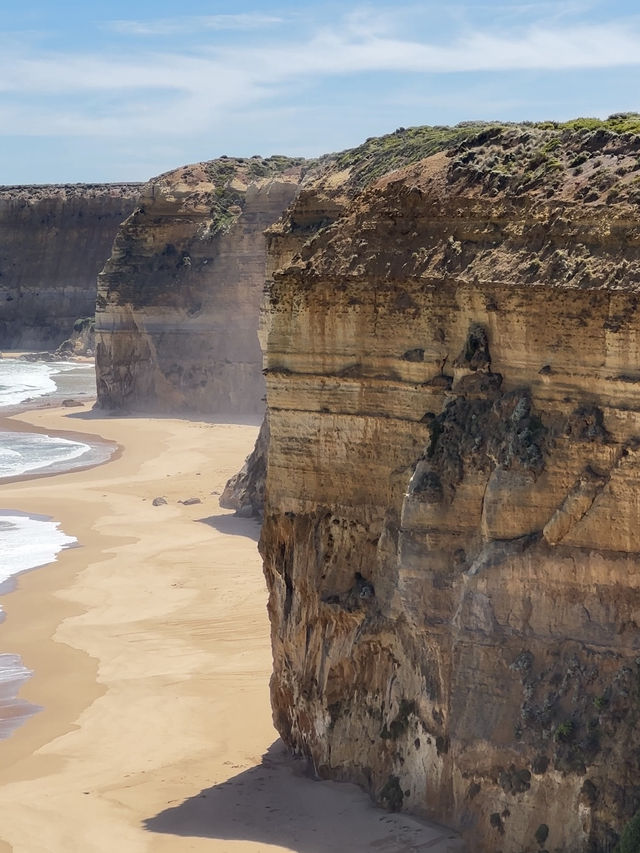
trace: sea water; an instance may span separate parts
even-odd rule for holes
[[[90,395],[95,393],[95,371],[93,363],[82,363],[63,361],[39,362],[31,362],[9,357],[0,358],[0,410],[16,407],[27,401],[36,403],[43,402],[42,398],[66,395]]]
[[[13,588],[15,576],[20,573],[55,561],[60,551],[76,544],[77,540],[61,531],[58,523],[48,518],[0,510],[0,593],[8,592]],[[0,654],[0,739],[7,738],[26,720],[42,709],[38,706],[19,697],[19,691],[33,673],[23,662],[19,655],[5,652]],[[5,615],[0,611],[0,620]]]
[[[33,406],[57,404],[65,397],[89,397],[95,393],[95,369],[93,363],[80,363],[64,361],[34,362],[5,357],[0,359],[0,414],[12,414],[28,401]],[[33,432],[8,430],[0,430],[0,481],[4,478],[36,474],[49,474],[106,461],[112,449],[100,443],[89,444],[81,441]]]
[[[86,443],[44,434],[8,431],[0,431],[0,478],[19,476],[44,469],[50,472],[57,470],[65,470],[82,464],[86,456],[92,452],[92,446]]]
[[[10,510],[0,510],[0,585],[17,574],[53,562],[62,549],[76,543],[75,537],[67,535],[59,529],[59,524],[47,518],[27,515]]]
[[[95,377],[93,365],[70,362],[29,362],[11,358],[0,358],[0,415],[12,413],[27,401],[34,405],[58,402],[66,396],[89,396],[94,393]],[[62,531],[56,521],[46,517],[25,514],[3,507],[0,502],[0,594],[11,591],[17,574],[55,562],[62,550],[77,544],[76,538]],[[0,429],[0,478],[51,473],[104,461],[111,455],[112,447],[44,434]],[[18,693],[32,673],[17,654],[0,651],[0,739],[6,738],[29,717],[42,709],[18,697]],[[0,620],[4,617],[0,607]]]

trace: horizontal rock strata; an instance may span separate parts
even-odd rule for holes
[[[319,775],[359,782],[386,806],[420,812],[464,830],[474,853],[609,850],[640,804],[640,300],[640,139],[633,134],[534,127],[489,129],[342,198],[321,222],[332,193],[302,192],[284,222],[270,231],[271,279],[262,326],[271,432],[262,541],[274,654],[272,697],[276,725],[289,746],[312,760]]]
[[[98,400],[103,407],[171,411],[193,410],[203,412],[256,413],[264,411],[262,361],[257,335],[258,316],[265,276],[265,229],[278,218],[296,195],[305,167],[303,161],[278,158],[238,160],[227,158],[188,166],[152,180],[143,189],[136,210],[120,229],[110,258],[99,278],[96,321]]]
[[[72,184],[62,185],[0,187],[0,349],[54,349],[71,335],[76,320],[93,316],[95,311],[96,277],[110,254],[113,241],[119,225],[132,212],[140,188],[139,184],[112,184],[100,185]]]

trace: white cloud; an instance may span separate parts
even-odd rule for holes
[[[348,14],[345,19],[304,39],[298,33],[288,41],[280,39],[244,43],[242,50],[212,47],[174,53],[138,50],[134,53],[88,54],[77,53],[13,54],[6,49],[0,53],[0,91],[9,97],[0,112],[0,133],[44,135],[141,136],[146,135],[187,136],[228,120],[230,115],[268,105],[275,96],[285,97],[306,81],[364,72],[437,73],[531,70],[561,70],[640,65],[639,30],[629,25],[534,26],[518,33],[468,32],[448,44],[385,36],[381,18],[372,18],[361,12]],[[240,26],[248,15],[211,16],[206,20]],[[263,21],[277,20],[258,15]]]

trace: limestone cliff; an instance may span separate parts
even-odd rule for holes
[[[255,413],[264,411],[262,361],[257,335],[258,316],[265,276],[265,231],[282,213],[295,196],[307,165],[304,161],[278,157],[254,159],[226,158],[185,167],[152,180],[142,190],[138,206],[120,229],[111,256],[99,278],[96,323],[96,362],[99,404],[109,408],[142,408],[172,411]]]
[[[96,277],[109,255],[118,226],[133,210],[140,184],[63,185],[0,187],[0,349],[54,349],[71,335],[75,321],[95,314]]]
[[[274,654],[272,697],[275,723],[288,745],[311,758],[320,775],[362,783],[382,804],[424,813],[462,829],[475,853],[611,851],[625,822],[640,808],[640,546],[640,137],[612,123],[596,126],[486,128],[457,139],[453,147],[375,181],[362,191],[353,185],[354,164],[322,180],[350,188],[324,217],[334,192],[304,192],[270,239],[272,275],[262,327],[271,433],[262,541]]]

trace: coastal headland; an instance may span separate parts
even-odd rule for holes
[[[355,786],[311,781],[305,763],[288,759],[272,725],[268,689],[271,661],[265,587],[256,545],[259,524],[219,509],[217,495],[253,446],[258,425],[142,417],[99,418],[86,406],[72,410],[43,409],[20,415],[19,420],[50,431],[72,431],[117,442],[122,450],[109,463],[92,469],[0,485],[3,506],[24,512],[54,516],[80,546],[60,552],[57,562],[18,577],[18,588],[1,600],[7,617],[1,627],[3,648],[18,652],[34,673],[21,695],[44,708],[3,743],[0,767],[0,852],[41,853],[56,851],[223,851],[294,850],[299,851],[424,849],[443,851],[457,849],[447,829],[376,810]],[[155,497],[163,497],[167,504],[153,505]]]

